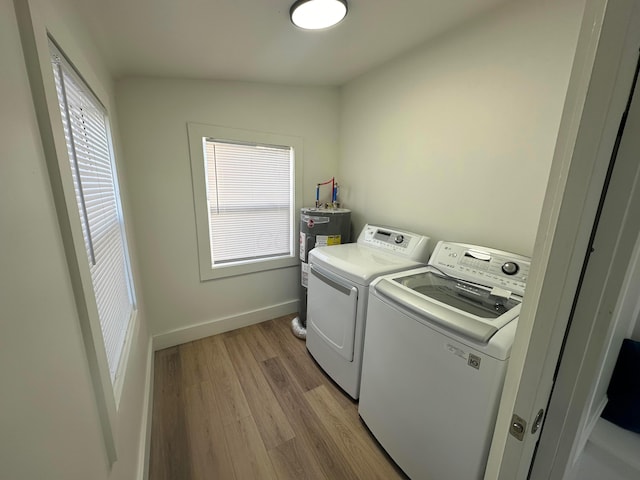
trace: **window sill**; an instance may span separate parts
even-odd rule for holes
[[[255,261],[238,264],[232,264],[225,266],[217,266],[212,268],[207,265],[200,265],[200,277],[201,281],[205,281],[248,274],[277,269],[293,267],[299,265],[299,258],[292,256],[281,258]]]

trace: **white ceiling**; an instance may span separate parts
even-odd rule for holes
[[[95,40],[115,77],[136,75],[254,81],[304,85],[340,85],[376,66],[508,0],[349,0],[349,14],[343,22],[330,30],[311,32],[303,31],[291,25],[288,12],[293,0],[72,0],[80,15],[95,34]]]

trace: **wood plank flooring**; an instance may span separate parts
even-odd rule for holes
[[[243,479],[340,480],[345,479],[390,480],[407,478],[386,455],[358,417],[357,405],[324,374],[308,353],[303,340],[295,338],[290,331],[291,315],[156,352],[150,463],[150,480]]]

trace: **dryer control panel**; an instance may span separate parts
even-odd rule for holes
[[[357,243],[399,255],[417,261],[426,261],[429,255],[429,248],[430,238],[413,232],[400,230],[393,228],[366,224],[358,238]]]
[[[431,257],[429,264],[449,276],[493,288],[504,289],[504,297],[511,293],[523,296],[530,267],[530,258],[516,254],[481,246],[441,241],[437,245]]]

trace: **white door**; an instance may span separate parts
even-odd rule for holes
[[[544,426],[531,472],[531,478],[560,479],[565,478],[581,451],[606,402],[606,390],[622,338],[611,353],[611,369],[602,383],[600,396],[596,397],[596,384],[612,338],[609,331],[615,329],[618,312],[616,307],[627,286],[627,274],[634,274],[634,253],[640,229],[640,95],[637,79],[617,149],[601,211],[594,232],[591,251],[575,304]],[[638,303],[637,291],[631,302],[633,310]],[[634,318],[634,314],[627,312],[627,317]],[[620,337],[628,336],[620,331]],[[629,320],[621,319],[624,324]]]
[[[579,283],[619,126],[630,93],[640,42],[639,0],[623,0],[615,2],[604,0],[587,0],[555,152],[535,245],[531,270],[504,388],[485,478],[509,480],[524,479],[528,477],[540,429],[533,428],[538,412],[546,410],[553,384],[553,379]],[[518,415],[517,423],[523,427],[522,441],[509,432],[514,414]],[[549,478],[542,476],[536,477],[536,470],[545,462],[554,462],[555,450],[547,458],[537,458],[532,478]]]
[[[310,331],[307,332],[307,347],[314,353],[314,345],[317,340],[312,337],[318,335],[320,341],[324,342],[342,357],[346,362],[353,362],[358,300],[358,289],[341,278],[315,265],[311,265],[310,269],[307,314]]]

